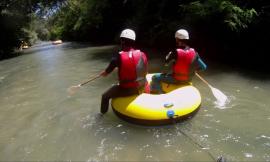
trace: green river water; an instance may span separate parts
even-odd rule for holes
[[[117,81],[117,75],[115,71],[106,78],[101,78],[83,87],[72,97],[67,96],[67,88],[80,83],[104,69],[107,65],[113,53],[118,51],[115,46],[96,46],[84,45],[77,43],[65,43],[61,45],[54,46],[49,43],[44,43],[25,50],[23,55],[6,60],[0,61],[0,161],[213,161],[212,157],[224,156],[228,161],[270,161],[270,80],[262,77],[228,67],[215,68],[208,64],[208,70],[201,74],[207,81],[227,95],[229,100],[225,106],[219,107],[209,87],[197,78],[194,78],[193,85],[199,89],[202,96],[202,106],[198,113],[191,119],[174,125],[155,127],[140,126],[128,123],[118,118],[111,109],[102,117],[98,117],[101,96],[104,91]],[[150,72],[158,72],[162,64],[160,59],[149,58]]]

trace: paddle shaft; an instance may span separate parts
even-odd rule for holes
[[[97,75],[90,79],[78,85],[81,86],[82,86],[100,77],[102,75],[98,74]]]
[[[204,79],[196,72],[197,73],[195,73],[198,78],[199,78],[206,84],[210,87],[213,87]]]
[[[200,148],[200,149],[205,150],[205,151],[211,158],[214,162],[216,162],[216,159],[214,155],[210,152],[205,149],[205,147],[204,147],[200,144],[197,142],[183,131],[180,129],[179,130],[180,132],[194,144]]]
[[[177,130],[178,130],[187,138],[196,146],[201,149],[205,151],[214,162],[217,162],[215,161],[219,162],[220,161],[216,160],[215,156],[210,152],[206,150],[204,146],[203,146],[197,142],[191,137],[186,133],[184,133],[186,132],[180,129],[182,128],[178,129],[176,125],[176,121],[172,118],[170,119],[172,119],[172,123],[173,123],[176,129]]]

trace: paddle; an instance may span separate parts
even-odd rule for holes
[[[185,137],[191,141],[194,145],[203,150],[210,156],[213,161],[214,162],[226,162],[226,158],[222,156],[218,156],[217,160],[216,158],[213,153],[212,153],[209,151],[202,145],[195,140],[190,136],[183,130],[182,129],[182,125],[181,127],[177,127],[176,122],[174,119],[175,118],[171,118],[173,124],[176,130],[176,131],[180,131]]]
[[[195,73],[197,77],[203,81],[204,83],[208,85],[208,86],[211,90],[213,94],[217,100],[218,104],[222,106],[224,106],[224,104],[225,104],[227,100],[227,96],[219,90],[216,88],[215,88],[212,86],[204,79],[196,72],[197,73]]]
[[[226,158],[222,156],[220,156],[216,159],[214,155],[210,152],[206,150],[204,146],[203,146],[197,142],[187,134],[183,131],[180,129],[178,130],[186,137],[194,144],[200,148],[200,149],[205,150],[205,151],[211,158],[214,162],[226,162]]]
[[[92,78],[80,84],[73,86],[72,86],[68,88],[68,92],[70,96],[76,93],[77,90],[82,86],[92,81],[93,81],[98,78],[101,77],[101,74],[98,74],[96,75],[92,77],[90,77]]]

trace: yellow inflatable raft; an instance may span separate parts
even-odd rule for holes
[[[22,49],[28,49],[30,47],[28,45],[24,45],[23,47],[22,45]]]
[[[121,97],[112,99],[112,107],[117,116],[125,120],[136,124],[149,125],[160,125],[173,123],[190,117],[196,113],[199,109],[201,102],[201,96],[198,90],[194,86],[190,85],[170,85],[162,83],[163,90],[168,93],[162,94],[149,94],[143,93],[139,95],[135,95],[127,97]],[[147,79],[150,83],[153,74],[148,74]]]
[[[63,43],[62,40],[55,40],[57,41],[53,41],[52,44],[55,45],[62,44]]]

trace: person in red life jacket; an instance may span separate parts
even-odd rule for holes
[[[176,43],[176,49],[172,51],[171,50],[165,59],[165,66],[167,66],[172,63],[173,63],[171,70],[171,72],[166,74],[162,73],[155,74],[152,78],[151,88],[151,92],[154,93],[163,93],[161,85],[161,82],[163,82],[171,84],[188,84],[191,82],[196,70],[205,70],[207,67],[198,54],[194,49],[189,47],[188,43],[189,39],[189,35],[187,31],[185,29],[181,29],[177,31],[176,31],[175,35]]]
[[[114,68],[118,67],[118,78],[119,82],[116,86],[115,84],[102,95],[101,106],[100,113],[105,114],[108,110],[110,98],[129,96],[143,92],[146,84],[146,78],[148,63],[145,53],[139,50],[134,48],[135,40],[136,36],[134,31],[130,29],[126,29],[122,31],[120,37],[121,43],[121,47],[122,51],[112,57],[111,61],[106,70],[100,74],[105,77],[114,70]]]

